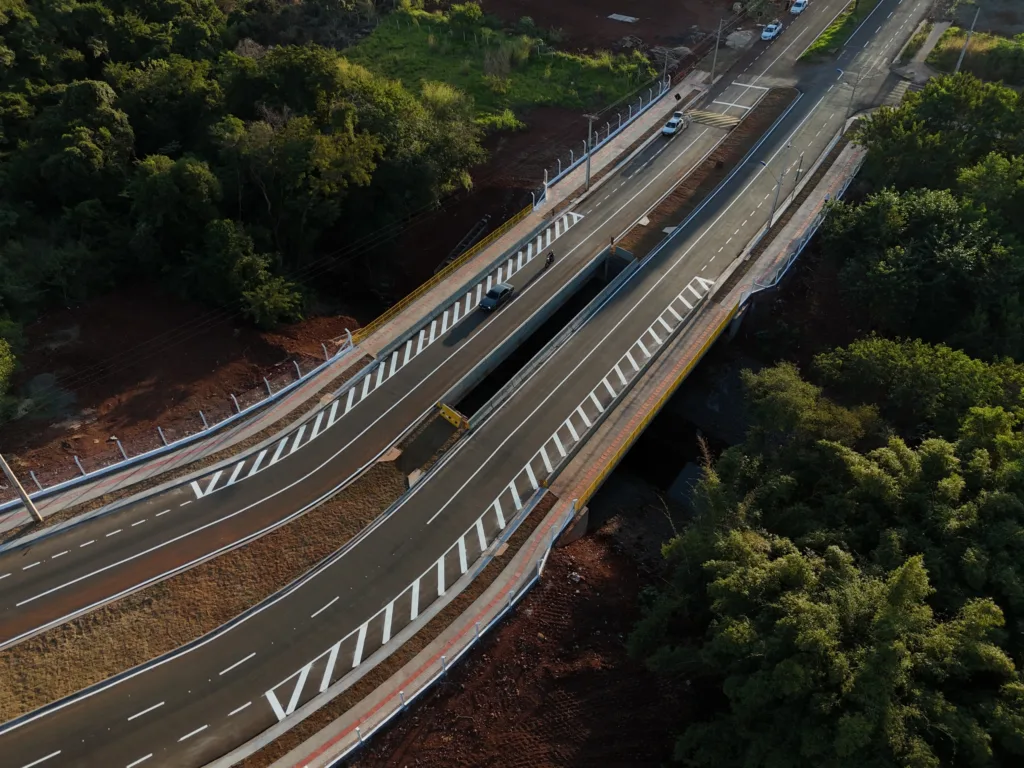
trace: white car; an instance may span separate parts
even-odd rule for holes
[[[766,25],[762,31],[761,38],[764,41],[769,41],[775,39],[781,32],[783,28],[781,21],[776,20]]]
[[[797,15],[801,13],[807,8],[809,0],[796,0],[793,4],[790,9],[790,14]]]
[[[675,135],[686,127],[686,119],[683,112],[677,111],[662,129],[662,136],[673,136]]]

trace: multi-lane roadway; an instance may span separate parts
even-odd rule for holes
[[[697,310],[715,280],[766,222],[779,178],[783,197],[790,190],[799,153],[816,158],[846,119],[852,87],[846,81],[896,53],[904,30],[924,13],[923,0],[885,0],[848,43],[840,76],[832,66],[805,67],[795,58],[839,10],[839,0],[818,1],[773,44],[756,48],[744,75],[726,80],[712,93],[710,108],[736,116],[749,108],[768,85],[795,83],[803,95],[745,165],[551,358],[510,399],[447,456],[431,476],[350,547],[275,599],[199,643],[122,678],[0,728],[0,752],[13,767],[61,765],[101,766],[202,765],[273,725],[365,660],[434,602],[466,571],[610,405],[637,378],[644,365]],[[509,306],[468,333],[452,333],[453,315],[422,336],[423,347],[405,363],[403,346],[393,372],[378,373],[350,409],[347,402],[308,423],[309,441],[290,435],[275,460],[248,477],[255,456],[208,476],[197,488],[182,488],[38,543],[17,562],[1,558],[0,598],[11,603],[2,623],[7,638],[87,606],[124,583],[160,576],[146,565],[174,560],[150,557],[153,551],[178,553],[181,564],[203,556],[312,504],[373,457],[491,349],[545,302],[566,279],[659,199],[683,169],[694,164],[718,141],[719,130],[695,124],[674,140],[656,143],[584,203],[558,241],[559,265],[541,275],[538,261],[508,265],[526,290]],[[96,561],[71,549],[100,551]],[[97,547],[121,536],[124,545]]]

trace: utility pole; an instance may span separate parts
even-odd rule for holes
[[[17,492],[26,508],[29,513],[35,522],[42,523],[43,519],[38,510],[25,490],[9,466],[4,458],[0,454],[0,467]]]
[[[959,73],[973,33],[981,9],[979,5],[977,10],[970,29],[968,33],[957,63],[955,68],[954,73]]]
[[[592,114],[585,115],[588,120],[588,135],[586,145],[587,150],[585,184],[585,190],[589,190],[590,186],[591,166],[592,142],[593,131],[592,130],[593,122],[596,118],[596,116]]]
[[[792,146],[792,143],[786,145],[786,150],[783,156],[781,173],[776,179],[777,181],[775,193],[771,210],[766,227],[766,235],[770,230],[774,219],[774,215],[776,211],[781,189],[786,173],[786,168],[785,164],[789,150]],[[771,171],[765,161],[760,161],[760,164],[771,173]]]
[[[709,88],[714,86],[714,80],[717,61],[717,56],[720,43],[721,33],[724,19],[720,19],[720,21],[716,36],[716,42],[713,57],[713,61],[709,86]]]

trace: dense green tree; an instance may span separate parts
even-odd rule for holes
[[[1000,766],[1024,760],[1024,685],[1012,659],[1024,653],[1024,485],[1024,437],[1018,416],[999,407],[970,408],[954,443],[932,438],[913,448],[897,437],[886,438],[864,410],[847,412],[799,377],[790,365],[746,375],[752,425],[748,441],[725,452],[698,489],[696,517],[664,548],[669,565],[669,581],[653,595],[630,642],[631,652],[665,675],[685,675],[703,689],[721,691],[721,706],[707,708],[708,718],[688,727],[677,743],[676,759],[691,766],[850,766]]]
[[[952,440],[957,438],[962,420],[973,406],[999,405],[1011,410],[1024,406],[1024,367],[1010,361],[988,362],[972,358],[962,352],[941,344],[933,345],[917,340],[896,341],[872,336],[820,355],[815,359],[815,370],[827,387],[849,403],[877,404],[882,417],[907,437],[936,435]]]
[[[1007,291],[1007,286],[1024,286],[1024,254],[1004,243],[991,223],[972,207],[948,191],[916,190],[902,193],[889,189],[873,194],[862,204],[835,203],[826,225],[822,242],[826,255],[841,264],[843,291],[863,324],[885,335],[918,337],[932,342],[950,342],[974,355],[1024,355],[1024,311],[1016,291]]]
[[[1016,92],[1000,84],[984,83],[968,74],[932,78],[921,92],[909,92],[898,107],[881,107],[864,121],[858,132],[859,140],[870,149],[865,169],[867,177],[879,187],[892,185],[900,189],[918,188],[945,189],[953,186],[961,169],[976,164],[992,151],[1013,155],[1024,154],[1024,104]]]

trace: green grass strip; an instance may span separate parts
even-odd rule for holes
[[[873,11],[878,4],[879,0],[853,0],[843,13],[834,20],[802,55],[800,59],[804,61],[818,59],[836,54],[866,17]]]
[[[1024,33],[1011,38],[983,33],[974,32],[962,66],[962,71],[970,73],[985,81],[1003,83],[1016,86],[1024,85]],[[926,60],[929,65],[942,72],[953,72],[966,39],[966,31],[957,27],[950,27],[943,35]]]

